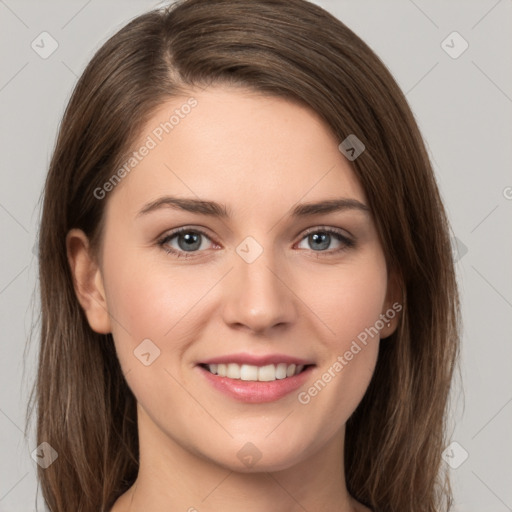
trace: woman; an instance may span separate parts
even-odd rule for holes
[[[458,302],[447,220],[424,144],[406,100],[382,62],[353,32],[323,9],[303,0],[189,0],[137,17],[102,46],[83,73],[66,110],[46,182],[39,251],[42,310],[41,352],[36,390],[38,443],[47,442],[59,456],[39,474],[44,497],[52,512],[73,510],[125,512],[140,510],[229,511],[233,510],[448,511],[451,503],[450,485],[441,465],[447,399],[458,348]]]

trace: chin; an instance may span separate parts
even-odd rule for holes
[[[243,440],[232,439],[222,452],[202,454],[215,464],[231,471],[242,473],[253,473],[281,471],[291,468],[305,459],[307,449],[304,441],[295,440],[291,442],[290,438],[283,435],[272,440],[266,439],[265,435],[249,440],[245,436]]]

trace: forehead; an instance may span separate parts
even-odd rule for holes
[[[266,212],[276,211],[278,205],[289,208],[296,202],[345,197],[350,197],[365,202],[364,193],[349,163],[337,148],[339,143],[327,126],[313,110],[288,100],[234,87],[216,87],[203,90],[192,90],[189,95],[173,98],[162,104],[146,124],[132,150],[140,154],[114,192],[134,214],[146,203],[166,194],[209,199],[227,204],[238,213],[262,215]]]

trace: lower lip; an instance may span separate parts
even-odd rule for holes
[[[233,379],[226,377],[221,377],[213,374],[201,366],[196,366],[199,370],[213,387],[227,395],[241,402],[254,403],[261,403],[277,401],[301,387],[308,378],[314,366],[309,366],[299,374],[288,378],[265,382],[255,381],[246,381],[239,379]]]

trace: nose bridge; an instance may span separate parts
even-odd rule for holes
[[[229,281],[230,291],[224,311],[225,321],[232,325],[242,325],[254,331],[262,331],[279,324],[289,323],[293,320],[295,312],[293,301],[293,295],[284,283],[286,282],[286,277],[280,275],[280,269],[285,267],[280,264],[270,243],[264,246],[253,237],[247,237],[235,249],[234,268]]]

